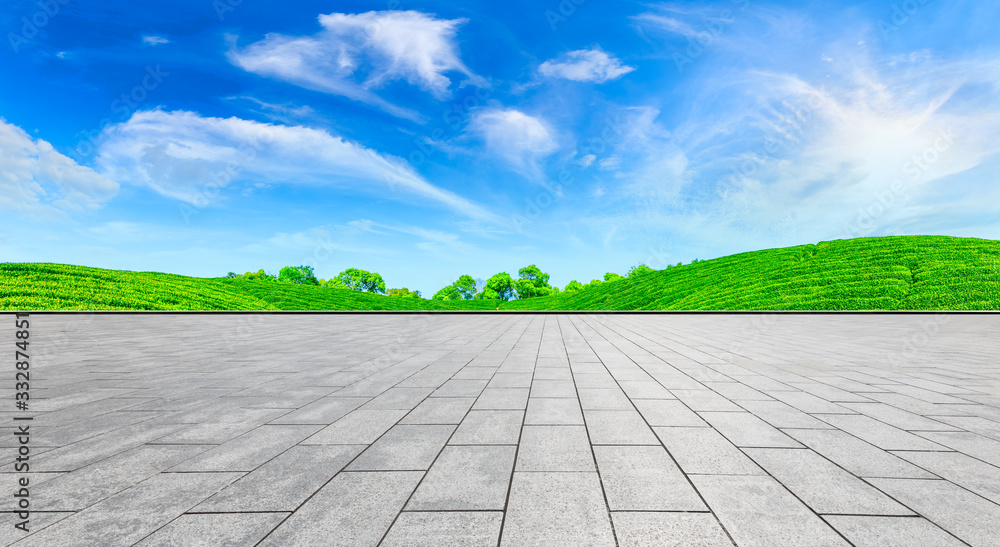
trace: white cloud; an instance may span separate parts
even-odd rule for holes
[[[149,187],[159,193],[199,206],[213,202],[226,187],[236,181],[252,184],[303,184],[326,185],[362,192],[384,194],[388,183],[390,197],[404,201],[416,196],[445,206],[462,215],[481,220],[495,220],[493,215],[479,206],[453,193],[430,184],[401,159],[383,155],[320,129],[263,123],[236,118],[215,118],[184,111],[168,112],[156,110],[137,112],[128,121],[106,128],[98,154],[98,163],[106,175],[120,182]]]
[[[418,116],[413,112],[389,103],[376,95],[372,89],[389,82],[403,79],[441,99],[449,96],[451,81],[445,74],[451,72],[461,73],[473,84],[482,85],[485,81],[467,68],[460,58],[454,36],[464,19],[439,19],[434,16],[415,11],[373,11],[359,14],[335,13],[318,17],[323,30],[311,36],[291,36],[269,33],[264,39],[243,48],[233,48],[228,55],[232,63],[250,72],[287,81],[306,88],[343,96],[375,106],[397,116],[414,119]]]
[[[493,153],[503,158],[517,168],[537,172],[537,160],[554,152],[558,147],[552,132],[544,121],[515,109],[498,109],[492,108],[478,111],[474,114],[470,124],[470,129],[481,136],[485,141],[488,149]]]
[[[142,37],[142,41],[146,44],[151,46],[155,46],[170,43],[170,40],[160,36],[150,35],[146,35]]]
[[[56,209],[74,211],[97,208],[115,196],[119,187],[117,183],[95,172],[91,168],[79,165],[72,159],[58,152],[47,142],[40,139],[34,140],[20,128],[0,118],[0,210],[10,210],[26,212],[37,212]]]
[[[587,154],[582,156],[578,162],[578,164],[585,168],[589,167],[596,159],[596,155],[592,154]]]
[[[555,59],[546,61],[538,68],[541,74],[548,77],[569,79],[575,81],[589,81],[601,83],[616,79],[634,70],[635,67],[622,65],[619,60],[596,48],[595,49],[570,51]]]
[[[614,170],[619,168],[621,164],[621,159],[617,156],[610,156],[603,159],[598,162],[599,168],[602,170]]]

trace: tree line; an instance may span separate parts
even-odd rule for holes
[[[438,300],[509,300],[541,297],[561,293],[571,293],[604,283],[651,273],[657,270],[643,264],[632,267],[625,276],[610,272],[606,273],[602,279],[595,279],[586,284],[572,279],[563,290],[549,284],[550,274],[541,271],[535,264],[518,269],[518,278],[514,279],[508,272],[500,272],[481,283],[469,275],[462,275],[456,281],[436,292],[432,298]],[[271,281],[368,292],[397,297],[422,298],[421,292],[403,287],[387,289],[381,274],[356,268],[348,268],[329,280],[317,278],[311,266],[284,266],[276,276],[261,270],[239,274],[230,271],[226,278],[253,281]]]

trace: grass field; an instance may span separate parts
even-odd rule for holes
[[[0,263],[0,310],[401,310],[553,310],[1000,310],[1000,241],[936,236],[900,236],[841,240],[801,246],[750,252],[704,261],[602,284],[572,293],[514,301],[440,301],[395,297],[286,283],[215,278],[207,279],[160,273],[109,270],[57,264]]]

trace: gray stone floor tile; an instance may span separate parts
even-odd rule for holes
[[[388,431],[347,467],[348,471],[403,470],[427,470],[456,428],[454,425],[396,425]]]
[[[653,379],[649,380],[636,381],[630,380],[620,380],[619,384],[622,390],[632,399],[673,399],[677,397]]]
[[[591,443],[595,445],[660,445],[658,439],[639,413],[633,409],[627,410],[588,410],[584,412],[587,429],[590,435]]]
[[[532,381],[532,375],[530,372],[526,373],[503,373],[497,372],[492,378],[487,385],[487,389],[498,388],[530,388]]]
[[[562,366],[558,367],[549,367],[539,366],[535,368],[534,379],[537,380],[567,380],[572,381],[573,379],[572,373],[569,367]]]
[[[699,415],[734,444],[740,447],[761,447],[802,448],[801,444],[749,412],[699,412]]]
[[[819,547],[851,545],[772,478],[764,476],[717,476],[695,475],[690,478],[710,507],[739,546],[770,547],[799,547],[805,545]]]
[[[525,418],[525,425],[584,425],[583,416],[577,399],[549,398],[529,398]]]
[[[321,426],[313,425],[264,425],[201,454],[169,469],[173,472],[238,471],[248,472],[253,470],[318,431]]]
[[[496,547],[503,519],[503,512],[407,512],[402,513],[390,529],[380,547]]]
[[[365,404],[364,408],[371,409],[412,409],[417,406],[420,402],[431,394],[434,390],[427,388],[419,388],[415,387],[411,388],[393,387],[373,398]]]
[[[38,458],[31,465],[31,470],[38,472],[71,471],[158,439],[182,429],[184,425],[172,424],[157,425],[144,422],[41,453],[38,453]],[[1,469],[5,471],[13,471],[13,465]]]
[[[744,451],[776,479],[816,512],[822,514],[843,514],[897,516],[911,516],[912,512],[846,471],[809,449],[773,449],[749,448]]]
[[[538,379],[537,374],[532,383],[530,393],[530,398],[565,398],[576,399],[577,395],[575,385],[571,379],[558,380],[554,379]]]
[[[767,391],[767,394],[803,412],[810,414],[853,414],[853,411],[843,406],[823,399],[812,394],[801,391]]]
[[[233,411],[227,412],[158,439],[157,443],[172,444],[220,444],[247,432],[289,412],[285,409],[238,409]]]
[[[583,410],[633,410],[633,404],[623,391],[616,387],[614,388],[583,388],[579,389],[579,397]]]
[[[894,453],[899,457],[953,483],[972,491],[1000,505],[1000,467],[995,466],[958,452],[928,452],[903,451]]]
[[[136,544],[139,547],[216,547],[222,545],[236,547],[250,547],[256,544],[290,513],[223,513],[221,514],[188,514],[182,515]]]
[[[520,436],[524,412],[517,410],[472,410],[466,416],[450,440],[448,444],[461,445],[493,444],[500,445],[517,445]]]
[[[967,545],[924,518],[869,516],[827,515],[823,518],[857,547],[957,547]]]
[[[704,386],[712,390],[726,398],[739,404],[745,401],[774,401],[773,397],[765,394],[744,384],[737,382],[704,382]]]
[[[833,429],[832,426],[780,401],[741,400],[738,404],[773,427],[781,429],[788,428]]]
[[[489,382],[489,378],[483,379],[452,379],[447,382],[430,394],[430,398],[445,397],[451,397],[474,398],[480,395]]]
[[[516,446],[447,446],[434,463],[407,505],[405,510],[418,511],[432,511],[504,510],[506,501],[507,491],[513,468]]]
[[[995,523],[1000,522],[1000,506],[945,480],[887,479],[868,479],[870,483],[950,533],[971,545],[980,546],[991,546],[1000,545],[1000,537]]]
[[[594,446],[594,453],[611,511],[708,511],[706,507],[690,484],[662,446]]]
[[[530,546],[564,546],[569,547],[614,545],[615,541],[609,516],[602,492],[600,481],[596,472],[580,473],[536,473],[514,472],[507,514],[500,545],[513,547]]]
[[[789,429],[784,432],[858,477],[908,478],[934,478],[933,475],[903,460],[889,452],[880,449],[843,431],[835,429],[823,430],[799,429]]]
[[[1000,467],[1000,441],[976,434],[962,431],[964,432],[916,432],[920,436],[926,438],[945,447],[961,452],[996,466]]]
[[[727,411],[736,412],[744,410],[731,401],[716,393],[706,388],[707,389],[689,390],[671,390],[672,394],[689,408],[697,412],[708,411]]]
[[[544,471],[593,471],[595,463],[584,426],[525,426],[522,431],[517,459],[516,470],[525,472]]]
[[[762,475],[766,473],[739,449],[715,430],[710,428],[656,427],[654,431],[665,447],[676,460],[683,471],[688,474],[737,475]]]
[[[269,423],[283,425],[330,424],[369,401],[367,397],[341,397],[332,395],[324,397],[293,411],[274,419]]]
[[[612,518],[619,547],[730,547],[734,545],[714,516],[708,513],[633,512],[612,512]]]
[[[194,508],[190,512],[291,512],[335,475],[366,447],[362,445],[299,445],[292,448],[246,475]]]
[[[679,400],[666,400],[638,399],[633,401],[636,407],[646,420],[653,427],[661,426],[670,427],[710,427],[704,420]]]
[[[943,416],[936,418],[939,420],[955,427],[996,440],[1000,440],[1000,421],[996,421],[980,417]]]
[[[524,410],[527,405],[529,390],[528,388],[499,388],[487,387],[477,399],[472,409],[481,410]]]
[[[394,409],[371,409],[359,408],[320,430],[302,442],[302,444],[338,444],[345,445],[370,444],[374,442],[407,414],[408,410]]]
[[[580,373],[574,367],[573,378],[578,389],[621,389],[616,383],[613,377],[605,371],[603,365],[599,365],[599,372],[589,373]]]
[[[442,424],[459,424],[463,419],[475,401],[474,398],[432,398],[424,400],[401,421],[402,424],[425,424],[429,425]]]
[[[885,404],[876,402],[868,402],[866,403],[841,403],[846,407],[859,413],[896,427],[909,431],[960,431],[954,426]]]
[[[241,473],[161,473],[35,533],[20,541],[18,545],[46,547],[90,547],[96,545],[131,545],[178,517],[191,507],[223,488],[240,477]]]
[[[884,450],[922,450],[926,451],[943,450],[944,447],[901,429],[862,415],[818,415],[820,419],[836,427]]]
[[[45,512],[32,510],[29,518],[28,531],[26,532],[14,527],[15,522],[19,522],[21,519],[15,519],[14,515],[10,513],[3,513],[0,517],[0,545],[8,545],[34,534],[59,521],[75,514],[74,512]]]
[[[260,545],[273,547],[298,546],[335,547],[373,547],[378,544],[423,476],[422,472],[361,472],[339,474],[311,498],[298,510],[272,532]]]
[[[33,511],[78,511],[144,480],[170,467],[211,449],[212,445],[143,445],[42,483],[31,477]]]

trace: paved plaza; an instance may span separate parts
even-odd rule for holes
[[[31,316],[31,421],[15,423],[13,362],[2,386],[1,478],[5,500],[0,543],[21,546],[531,546],[997,546],[1000,538],[1000,315],[726,314],[487,314],[64,314]],[[30,533],[15,529],[17,480],[30,478]],[[30,422],[30,472],[18,474],[16,427]],[[14,346],[12,313],[3,340]]]

